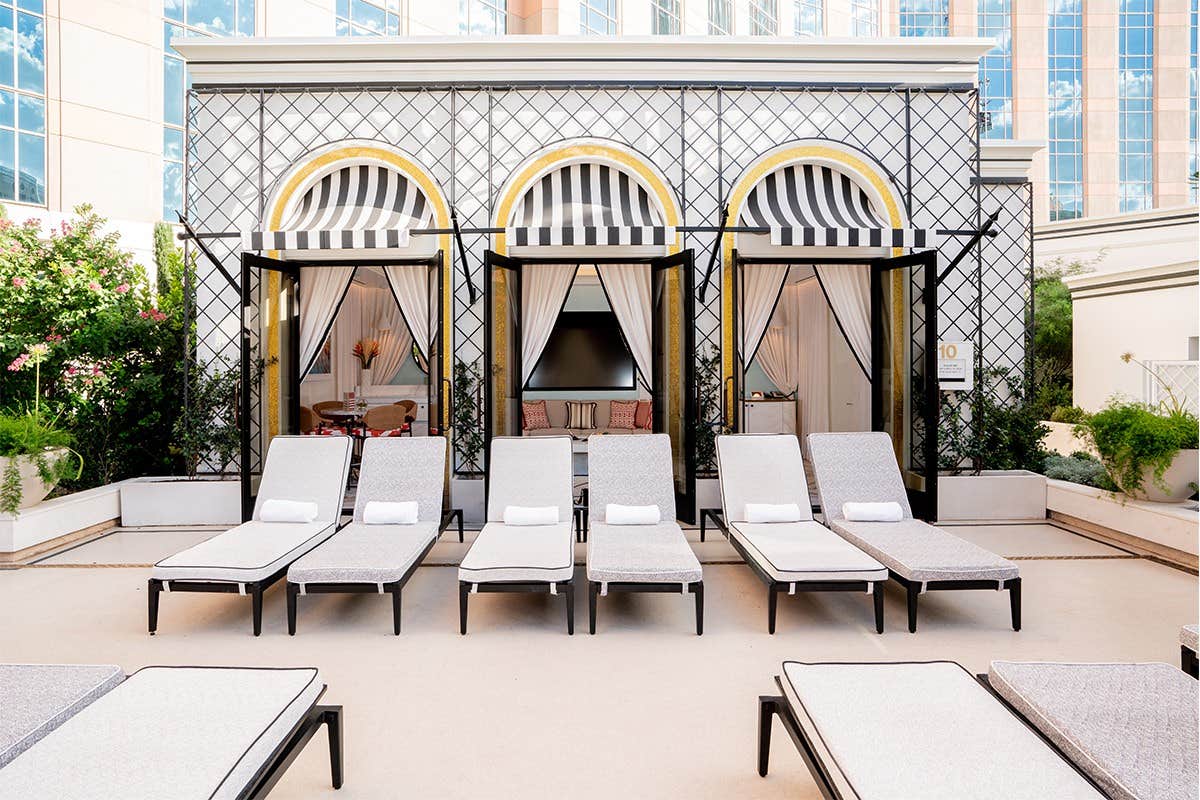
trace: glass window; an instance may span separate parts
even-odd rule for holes
[[[995,39],[996,45],[981,58],[979,79],[980,107],[980,133],[982,138],[1011,139],[1013,135],[1013,123],[1012,4],[1012,0],[980,0],[978,15],[979,36]]]
[[[1153,78],[1154,0],[1121,0],[1119,17],[1118,92],[1119,131],[1118,136],[1119,192],[1121,211],[1136,211],[1152,208],[1154,204],[1153,157]]]
[[[45,25],[43,0],[0,0],[0,201],[13,201],[42,205],[46,203]]]
[[[1056,0],[1048,14],[1048,135],[1050,220],[1079,218],[1084,212],[1082,173],[1082,0]]]
[[[899,0],[899,32],[902,37],[943,37],[949,35],[949,0]],[[982,0],[985,4],[988,0]]]
[[[749,22],[751,35],[776,35],[778,31],[778,0],[750,0],[750,15]]]
[[[657,35],[678,35],[681,31],[681,0],[652,0],[651,10],[652,14],[652,28],[651,33]]]
[[[733,35],[733,5],[732,0],[708,0],[708,22],[707,31],[709,35]]]
[[[617,10],[617,0],[581,0],[580,7],[580,30],[581,34],[600,35],[614,35],[618,33]]]
[[[459,30],[461,34],[476,35],[501,35],[507,33],[507,0],[459,0]],[[389,21],[397,16],[393,14],[389,16]]]
[[[857,37],[871,37],[880,35],[880,13],[879,0],[851,0],[852,34]]]
[[[340,36],[371,36],[394,35],[399,33],[398,3],[382,0],[337,0],[335,7],[335,35]],[[465,17],[466,3],[477,2],[486,2],[486,0],[460,0],[460,16]],[[460,23],[460,32],[469,32],[462,28]]]
[[[820,36],[824,33],[823,0],[796,0],[794,34],[798,36]]]

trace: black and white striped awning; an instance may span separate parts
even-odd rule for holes
[[[379,165],[355,165],[341,168],[324,176],[308,190],[280,229],[243,232],[243,249],[248,250],[317,250],[398,248],[408,246],[411,229],[432,227],[432,208],[420,188],[402,174]]]
[[[769,228],[771,245],[780,246],[833,246],[927,248],[937,246],[934,231],[909,228],[895,228],[886,223],[874,209],[867,194],[846,174],[821,165],[803,164],[785,167],[770,174],[755,186],[749,196],[739,224],[750,227]]]
[[[523,246],[622,245],[665,245],[674,241],[675,229],[664,225],[661,214],[645,188],[627,173],[603,164],[582,163],[569,165],[544,176],[532,186],[517,203],[505,233],[509,245]]]

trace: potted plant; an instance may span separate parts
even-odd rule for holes
[[[464,509],[464,518],[475,523],[483,520],[483,455],[486,444],[481,420],[482,402],[481,372],[476,365],[456,358],[454,363],[451,402],[450,429],[454,461],[450,484],[452,505]]]
[[[1200,422],[1152,367],[1126,352],[1121,360],[1141,366],[1163,388],[1164,400],[1156,406],[1115,397],[1101,411],[1088,415],[1076,428],[1076,432],[1088,442],[1098,454],[1114,484],[1129,497],[1157,502],[1175,503],[1184,501],[1196,493],[1200,472]]]

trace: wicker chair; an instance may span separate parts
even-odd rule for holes
[[[299,422],[300,432],[306,434],[315,430],[319,425],[319,419],[313,409],[306,406],[300,406]]]
[[[398,404],[375,407],[369,410],[364,417],[364,423],[368,430],[369,435],[377,435],[385,431],[393,431],[399,433],[407,433],[411,435],[411,425],[412,417],[407,414],[405,409]]]
[[[415,401],[409,400],[402,400],[392,404],[404,409],[405,421],[410,423],[416,420],[418,405]]]
[[[314,404],[312,408],[313,412],[324,422],[335,422],[334,418],[324,416],[323,412],[327,410],[336,410],[344,407],[342,401],[333,400],[329,401],[322,401]]]

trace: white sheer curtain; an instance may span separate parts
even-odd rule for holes
[[[436,290],[430,293],[430,281],[429,266],[422,264],[387,265],[383,269],[401,313],[421,354],[428,358],[429,343],[438,327],[439,320],[435,298]]]
[[[653,379],[652,364],[652,337],[653,333],[651,268],[649,264],[597,264],[597,271],[609,302],[631,351],[644,384],[649,387]]]
[[[301,379],[309,372],[336,317],[338,308],[349,287],[355,272],[355,268],[339,267],[304,267],[300,275],[300,329],[299,338]]]
[[[383,385],[391,382],[410,353],[413,340],[391,292],[384,288],[363,288],[361,293],[362,311],[362,337],[378,339],[380,352],[373,365],[373,384]]]
[[[863,265],[846,265],[826,264],[815,266],[817,276],[826,295],[830,306],[859,364],[869,380],[871,373],[870,273],[870,267]]]
[[[767,329],[778,297],[789,270],[789,264],[749,264],[741,266],[741,284],[738,288],[741,326],[741,336],[740,349],[742,358],[748,363],[753,359]]]
[[[521,282],[522,325],[521,330],[522,386],[527,382],[545,347],[568,294],[577,269],[576,264],[536,264],[522,267]]]
[[[801,438],[812,432],[827,432],[830,428],[829,383],[830,379],[828,306],[816,279],[810,279],[787,285],[783,290],[778,306],[760,346],[756,359],[770,380],[783,392],[796,392]]]
[[[797,346],[798,341],[794,331],[774,320],[765,333],[757,354],[756,359],[769,379],[780,391],[789,394],[797,390],[799,369]],[[780,302],[780,311],[788,300],[789,293],[786,288]],[[781,316],[777,312],[776,321]]]

